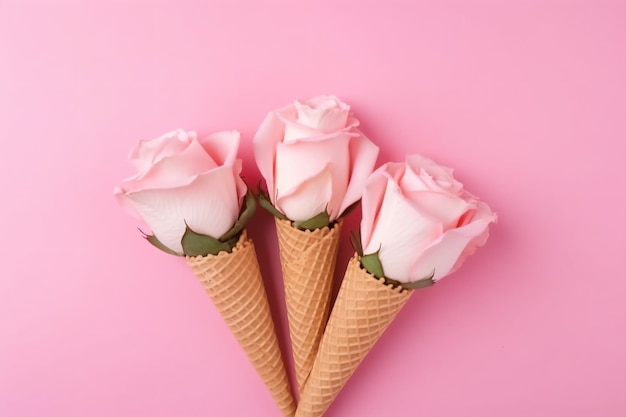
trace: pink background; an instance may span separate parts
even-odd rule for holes
[[[365,133],[382,147],[379,164],[417,151],[455,168],[459,179],[500,213],[489,243],[457,273],[431,288],[416,293],[327,413],[328,417],[431,416],[626,416],[626,278],[623,265],[626,248],[626,6],[616,2],[450,2],[369,0],[356,2],[153,1],[69,2],[0,0],[0,97],[2,260],[0,268],[0,417],[279,416],[271,398],[184,262],[156,251],[139,238],[138,223],[120,210],[112,196],[113,186],[133,171],[125,157],[134,142],[180,127],[206,133],[235,127],[244,133],[243,155],[246,177],[253,185],[259,178],[251,154],[251,137],[266,113],[295,99],[333,92],[352,105]],[[275,238],[270,216],[260,212],[252,228],[285,346],[287,334]],[[340,274],[352,250],[345,239],[339,259]],[[357,225],[359,213],[352,214],[345,235]]]

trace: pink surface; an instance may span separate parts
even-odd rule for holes
[[[417,151],[456,169],[456,176],[500,214],[489,243],[459,272],[416,294],[327,412],[328,417],[431,416],[624,416],[626,412],[626,285],[623,262],[626,246],[626,117],[626,6],[617,2],[462,2],[439,5],[426,1],[296,2],[278,1],[62,2],[5,0],[0,2],[0,117],[3,238],[0,287],[0,417],[279,416],[270,397],[184,262],[155,251],[139,237],[138,224],[118,207],[112,195],[113,186],[134,170],[124,158],[137,139],[154,137],[175,128],[197,129],[201,134],[238,127],[243,133],[244,174],[252,185],[260,178],[252,159],[251,136],[268,112],[294,99],[331,92],[353,105],[365,133],[382,147],[379,164]],[[252,227],[286,344],[287,333],[272,218],[261,212]],[[338,262],[344,266],[351,252],[345,239]],[[356,226],[359,213],[352,214],[345,234]]]

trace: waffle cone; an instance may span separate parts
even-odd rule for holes
[[[342,220],[338,221],[332,229],[327,227],[313,231],[303,231],[292,226],[290,221],[276,219],[276,224],[280,253],[280,258],[283,275],[288,316],[298,388],[302,389],[310,373],[329,313],[331,290],[335,267]]]
[[[244,231],[235,247],[231,253],[221,252],[217,255],[187,257],[188,263],[213,301],[228,326],[269,390],[284,416],[293,417],[295,410],[295,401],[292,395],[286,371],[279,346],[253,243]]]
[[[295,417],[317,417],[322,416],[351,376],[388,326],[392,322],[411,295],[412,291],[386,285],[383,278],[378,279],[360,267],[360,258],[356,254],[349,262],[341,287],[322,340],[314,365],[301,397]]]

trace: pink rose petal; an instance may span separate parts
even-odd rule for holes
[[[155,163],[163,158],[181,153],[187,148],[191,141],[196,139],[196,132],[191,131],[187,132],[181,129],[167,133],[155,139],[147,140],[140,140],[130,152],[129,158],[140,173],[146,171]]]
[[[182,153],[176,155],[164,157],[154,165],[146,172],[138,176],[124,181],[121,188],[126,192],[133,192],[153,188],[174,188],[187,185],[193,181],[198,174],[211,170],[217,166],[198,141],[193,140]]]
[[[236,190],[240,206],[244,198],[248,191],[248,187],[241,177],[242,165],[242,159],[235,159],[232,167],[233,171],[233,175],[235,179],[236,183]]]
[[[298,114],[297,121],[299,124],[324,133],[331,133],[343,129],[346,125],[350,109],[350,107],[333,96],[320,96],[302,102],[296,100],[294,104]]]
[[[198,176],[189,184],[178,188],[143,190],[133,193],[126,193],[125,197],[118,196],[126,204],[132,203],[136,210],[160,241],[169,248],[180,254],[182,250],[181,239],[186,227],[185,221],[194,232],[219,238],[232,227],[239,213],[239,204],[233,172],[233,168],[229,166],[223,166]]]
[[[367,181],[363,191],[362,202],[362,218],[360,226],[361,236],[361,241],[363,248],[367,247],[370,243],[372,231],[376,226],[378,217],[386,191],[388,179],[382,172],[387,170],[392,163],[387,163],[379,168],[371,174]]]
[[[323,133],[317,130],[307,126],[291,121],[285,121],[285,130],[283,142],[286,143],[292,142],[300,139],[311,138],[316,138]]]
[[[303,221],[308,220],[321,213],[327,210],[328,203],[331,197],[333,186],[333,179],[330,164],[327,164],[321,171],[312,177],[302,181],[295,189],[291,190],[288,194],[278,197],[276,204],[277,208],[283,213],[292,221]]]
[[[349,150],[351,164],[350,169],[351,174],[348,186],[346,190],[336,217],[338,217],[351,205],[357,201],[362,197],[363,190],[369,176],[373,171],[379,152],[379,148],[357,129],[353,129],[360,135],[350,139]]]
[[[480,210],[476,213],[472,222],[460,228],[449,230],[439,238],[433,241],[429,246],[417,259],[411,269],[411,281],[422,279],[429,276],[434,270],[435,274],[433,280],[438,280],[452,272],[456,268],[480,245],[484,244],[488,235],[488,225],[495,220],[495,217],[486,204],[480,202]]]
[[[255,135],[253,139],[254,151],[255,159],[260,172],[266,182],[270,196],[273,198],[275,186],[274,166],[274,162],[276,154],[276,148],[277,144],[282,142],[285,131],[285,126],[278,118],[275,112],[271,112],[265,119]]]
[[[233,130],[229,131],[223,131],[214,133],[207,137],[199,141],[203,148],[211,157],[217,165],[232,165],[237,157],[237,152],[239,148],[241,137],[240,132]]]
[[[325,203],[328,207],[329,213],[333,219],[337,217],[342,202],[341,199],[348,187],[349,173],[349,142],[350,138],[344,135],[337,136],[315,142],[300,141],[285,143],[279,143],[276,148],[275,170],[276,174],[275,191],[277,201],[293,194],[295,189],[299,189],[300,185],[312,179],[312,175],[316,175],[328,166],[329,173],[332,178],[332,189]],[[297,219],[289,217],[292,221]]]
[[[432,218],[429,214],[416,209],[403,195],[397,184],[390,180],[387,185],[380,210],[376,220],[376,224],[368,243],[364,250],[364,254],[374,253],[380,249],[379,258],[387,277],[406,283],[410,279],[411,268],[416,254],[424,250],[429,244],[443,233],[443,229],[436,218]]]
[[[450,271],[451,274],[456,271],[468,257],[474,254],[477,249],[485,244],[489,236],[489,229],[487,226],[483,232],[478,235],[471,240],[455,264]],[[479,200],[477,204],[478,207],[472,217],[472,221],[484,219],[494,223],[497,221],[497,215],[493,213],[487,204]]]
[[[406,160],[408,165],[414,170],[426,184],[430,190],[444,190],[449,193],[457,195],[463,190],[463,184],[456,180],[453,176],[453,169],[440,165],[429,159],[420,155],[414,154],[416,155],[407,156]]]
[[[414,206],[429,213],[433,217],[439,219],[445,230],[456,228],[460,218],[467,212],[476,206],[456,196],[439,192],[427,191],[410,191],[404,193]]]

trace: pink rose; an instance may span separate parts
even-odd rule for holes
[[[408,283],[431,278],[436,281],[456,270],[467,257],[478,247],[484,244],[488,236],[488,225],[497,218],[487,205],[463,189],[463,185],[454,179],[451,170],[419,155],[407,156],[406,163],[388,163],[376,170],[368,179],[362,198],[363,217],[361,224],[361,240],[364,255],[377,253],[384,276],[403,283]]]
[[[124,181],[114,192],[121,205],[146,222],[160,243],[179,255],[183,254],[182,239],[188,226],[193,232],[218,239],[231,229],[237,220],[247,187],[240,177],[242,165],[241,160],[236,158],[240,140],[240,132],[232,131],[219,132],[198,141],[196,133],[177,130],[152,140],[143,140],[132,150],[129,157],[139,171],[137,175]]]
[[[265,119],[254,138],[254,152],[259,169],[266,181],[271,204],[292,221],[305,221],[327,211],[331,222],[337,219],[351,205],[359,200],[367,178],[372,171],[378,154],[378,148],[357,129],[359,121],[353,117],[349,106],[333,96],[320,96],[304,101],[297,101],[293,104],[272,112]]]

